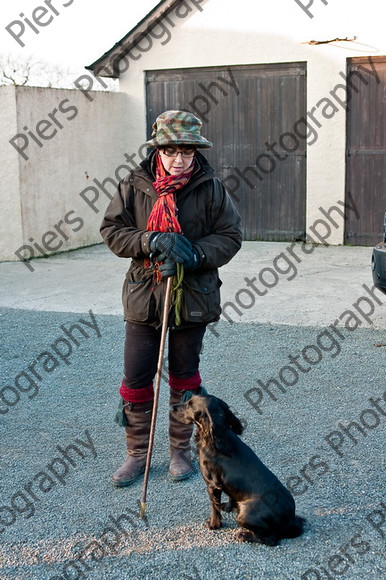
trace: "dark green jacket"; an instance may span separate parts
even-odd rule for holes
[[[221,313],[218,268],[230,261],[241,247],[240,217],[233,203],[221,183],[214,175],[214,171],[201,153],[197,152],[195,169],[189,183],[177,192],[178,219],[184,234],[199,249],[201,260],[199,268],[191,272],[186,272],[183,281],[182,325],[207,323],[218,319]],[[152,270],[144,269],[144,259],[150,255],[149,239],[153,232],[146,231],[147,220],[158,195],[151,184],[155,179],[152,171],[154,151],[141,164],[139,168],[131,172],[119,185],[117,192],[107,208],[100,230],[106,244],[114,254],[120,257],[133,258],[124,283],[122,295],[125,320],[152,325],[159,327],[162,319],[163,296],[165,281],[158,285],[154,284]],[[173,326],[173,316],[170,323]]]

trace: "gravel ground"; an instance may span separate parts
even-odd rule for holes
[[[288,299],[291,320],[271,309],[271,319],[257,310],[245,323],[241,316],[233,325],[224,319],[205,336],[201,370],[208,391],[224,399],[247,424],[243,438],[278,477],[294,491],[298,513],[307,519],[305,535],[273,547],[236,543],[234,515],[225,514],[223,529],[213,532],[203,526],[209,512],[209,500],[199,471],[187,482],[173,483],[168,479],[167,386],[163,381],[145,520],[138,519],[142,480],[125,489],[115,489],[108,478],[124,458],[123,430],[113,423],[121,374],[124,329],[121,315],[101,313],[110,281],[99,279],[101,260],[108,256],[100,247],[87,251],[100,267],[89,271],[88,282],[105,295],[101,303],[93,297],[88,308],[56,309],[49,285],[40,290],[38,310],[22,301],[9,307],[3,297],[1,313],[1,352],[2,374],[1,391],[10,401],[9,408],[0,401],[0,533],[1,539],[0,578],[24,580],[69,579],[229,579],[322,580],[334,578],[375,580],[385,577],[384,542],[386,531],[386,503],[384,493],[384,443],[386,416],[384,306],[376,305],[372,323],[323,333],[337,315],[351,308],[365,281],[371,286],[368,269],[359,279],[351,264],[361,269],[370,249],[322,248],[324,264],[334,271],[335,285],[342,284],[349,272],[353,281],[346,294],[331,299],[332,313],[304,319],[301,301]],[[256,271],[270,259],[265,250],[285,249],[285,245],[249,244],[224,271],[224,293],[229,301],[241,287],[251,252],[265,251]],[[59,279],[65,266],[80,261],[87,272],[86,250],[38,262],[40,287],[48,270]],[[3,264],[0,269],[8,289],[13,276],[14,292],[8,292],[10,302],[26,288],[20,264]],[[54,348],[65,354],[64,330],[77,323],[87,335],[78,333],[71,351],[61,359]],[[262,388],[271,378],[289,383],[283,391],[271,385],[272,398]],[[329,292],[331,281],[320,266],[320,297]],[[307,263],[295,283],[303,285],[303,296],[307,294]],[[346,250],[350,258],[339,280],[337,265]],[[309,261],[310,277],[317,272],[316,262]],[[358,426],[347,431],[347,425],[355,420]],[[287,298],[294,291],[287,282]],[[45,290],[47,310],[41,306]],[[78,304],[76,286],[73,301]]]

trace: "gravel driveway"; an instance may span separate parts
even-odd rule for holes
[[[163,381],[145,520],[138,519],[142,480],[123,490],[112,487],[108,477],[124,459],[124,431],[113,423],[121,374],[124,329],[120,305],[120,287],[127,264],[99,246],[35,261],[32,273],[20,263],[0,263],[3,291],[0,304],[2,381],[0,391],[0,533],[1,539],[0,578],[24,580],[73,579],[230,579],[321,580],[338,578],[375,580],[386,577],[384,554],[386,515],[384,448],[386,415],[386,333],[385,296],[371,289],[370,248],[320,247],[310,254],[303,253],[299,244],[289,252],[287,243],[247,242],[236,258],[222,270],[224,317],[206,332],[201,369],[207,391],[225,399],[247,425],[243,438],[295,496],[298,513],[307,519],[306,534],[273,547],[236,543],[234,515],[224,514],[224,528],[214,532],[203,526],[210,510],[205,486],[198,471],[186,482],[173,483],[168,479],[167,386]]]

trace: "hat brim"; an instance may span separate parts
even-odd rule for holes
[[[166,138],[157,140],[156,138],[147,141],[144,143],[150,147],[159,147],[184,145],[185,146],[193,146],[199,148],[203,148],[208,149],[213,147],[213,143],[201,136],[199,140],[191,139],[168,139]]]

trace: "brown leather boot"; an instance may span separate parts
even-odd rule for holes
[[[124,410],[128,425],[125,427],[127,451],[127,458],[120,468],[111,476],[112,483],[118,487],[130,486],[145,470],[145,466],[148,448],[153,402],[153,400],[142,403],[129,404],[125,405]]]
[[[179,481],[187,479],[192,475],[191,450],[190,441],[193,430],[193,425],[184,424],[178,421],[169,412],[169,432],[170,454],[170,462],[169,473],[173,481]],[[177,391],[171,388],[170,391],[170,406],[179,404],[185,391]],[[197,393],[197,390],[192,392]]]

